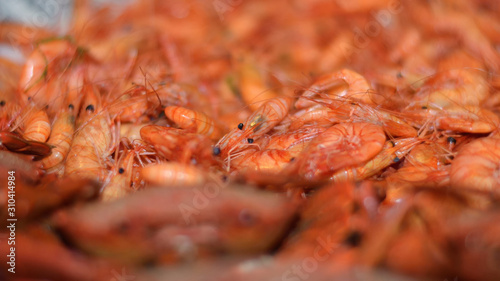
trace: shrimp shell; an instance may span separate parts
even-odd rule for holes
[[[299,174],[304,177],[311,180],[320,179],[337,170],[348,167],[355,167],[365,163],[377,155],[383,148],[386,137],[381,126],[368,123],[342,123],[331,127],[314,139],[299,157]]]
[[[70,150],[74,132],[75,128],[75,116],[73,111],[74,110],[70,109],[66,111],[61,113],[57,116],[52,129],[50,137],[46,144],[53,145],[52,154],[42,160],[42,164],[44,169],[49,169],[54,167],[58,165],[64,161],[67,155]]]
[[[153,185],[164,186],[179,186],[188,187],[201,186],[206,181],[205,172],[191,165],[169,162],[170,163],[152,164],[142,168],[141,174],[145,181]]]
[[[214,120],[202,113],[182,107],[178,106],[167,106],[165,109],[165,115],[180,127],[184,129],[190,129],[194,131],[199,134],[207,135],[212,139],[218,139],[220,135],[220,132],[215,124]]]
[[[102,181],[106,176],[108,172],[105,166],[104,161],[109,154],[109,150],[113,143],[112,126],[108,116],[103,111],[97,114],[86,123],[75,133],[70,151],[69,151],[65,165],[65,176],[74,176],[97,179]]]
[[[287,97],[282,97],[270,100],[265,103],[247,119],[243,125],[242,129],[234,129],[220,139],[216,146],[221,152],[221,156],[225,159],[229,158],[231,154],[243,149],[248,145],[247,140],[249,139],[256,140],[271,130],[284,119],[286,115],[287,115],[291,105],[292,99]]]
[[[51,128],[49,118],[44,110],[38,110],[34,112],[29,112],[27,117],[24,121],[24,136],[27,140],[31,140],[41,142],[45,142],[48,138],[51,132]]]
[[[474,140],[463,146],[453,161],[451,166],[450,177],[450,182],[453,187],[461,189],[470,189],[491,192],[496,194],[500,194],[500,178],[498,171],[500,168],[500,138],[487,137]]]

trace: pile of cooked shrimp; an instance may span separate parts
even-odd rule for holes
[[[169,1],[141,0],[123,7],[97,6],[86,0],[76,0],[70,28],[66,34],[13,23],[0,23],[0,43],[23,54],[23,62],[0,57],[0,174],[2,190],[0,217],[5,221],[10,215],[8,200],[15,193],[17,274],[8,273],[9,263],[3,262],[0,278],[28,280],[290,280],[496,280],[500,273],[500,79],[500,4],[493,0],[425,1],[394,0],[276,1]],[[0,243],[7,245],[8,232],[0,232]],[[2,262],[11,250],[1,246]],[[15,171],[15,189],[7,182]]]

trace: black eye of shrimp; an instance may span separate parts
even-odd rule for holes
[[[69,104],[68,108],[71,110],[75,109],[74,108],[74,105],[73,104]]]
[[[3,106],[7,103],[3,100],[1,101],[0,102],[0,106]]]
[[[248,138],[247,140],[249,144],[250,142],[250,144],[254,142],[255,141],[251,138]]]
[[[357,246],[361,243],[362,237],[362,233],[359,233],[361,232],[355,230],[348,234],[344,241],[344,243],[352,247],[356,247]]]
[[[241,130],[243,129],[244,124],[243,123],[239,123],[238,125],[238,129]]]
[[[254,224],[256,219],[254,215],[247,210],[243,209],[240,213],[238,217],[240,222],[246,226],[250,226]]]
[[[125,169],[120,167],[118,170],[119,175],[120,174],[123,174],[125,170],[123,170]]]
[[[448,137],[447,140],[448,143],[451,144],[456,144],[456,139],[452,137]]]
[[[86,111],[94,112],[95,110],[94,106],[91,104],[86,107]]]
[[[217,156],[218,155],[222,152],[221,151],[220,147],[214,147],[213,150],[213,155]]]

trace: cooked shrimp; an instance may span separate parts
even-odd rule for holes
[[[450,182],[453,187],[461,189],[470,189],[491,192],[496,194],[500,194],[500,175],[498,171],[500,170],[500,138],[487,137],[474,140],[462,147],[453,161],[451,166],[450,177]]]
[[[211,142],[206,136],[198,134],[188,133],[183,130],[174,128],[152,125],[148,125],[141,128],[140,131],[141,138],[147,143],[153,146],[159,155],[170,161],[176,161],[182,164],[188,164],[194,162],[198,163],[200,165],[209,165],[213,162],[212,153]]]
[[[400,162],[405,156],[409,152],[413,149],[415,145],[421,142],[421,140],[414,138],[407,139],[391,140],[386,142],[382,150],[372,159],[362,166],[351,168],[347,167],[336,171],[331,177],[332,180],[336,182],[347,181],[359,181],[375,175],[392,164]]]
[[[75,111],[74,107],[71,103],[68,107],[68,109],[62,112],[57,115],[53,125],[50,137],[46,144],[53,146],[51,155],[43,159],[42,162],[43,168],[47,170],[52,168],[62,163],[65,159],[70,149],[73,138],[75,127]]]
[[[188,187],[201,186],[207,179],[204,171],[192,165],[169,162],[170,163],[152,164],[142,168],[141,174],[145,181],[153,185],[162,186],[167,186],[171,187],[176,186]]]
[[[339,71],[321,76],[305,91],[295,104],[296,108],[300,109],[312,106],[315,103],[311,100],[315,95],[326,92],[331,98],[336,99],[333,97],[339,97],[348,98],[368,104],[373,104],[372,98],[371,96],[373,91],[368,81],[360,74],[348,69],[344,69]],[[329,92],[333,90],[333,94]],[[344,88],[346,84],[347,88]]]
[[[341,123],[331,127],[314,139],[299,157],[298,161],[299,174],[307,179],[315,180],[323,178],[333,172],[346,167],[355,167],[365,163],[377,155],[383,148],[386,137],[383,131],[382,127],[368,123]]]
[[[83,51],[75,46],[66,39],[52,39],[39,43],[37,47],[28,58],[23,68],[19,82],[19,100],[24,103],[30,100],[42,108],[47,102],[52,103],[60,93],[57,89],[59,83],[43,83],[54,81],[78,58],[83,54]]]
[[[263,76],[257,68],[255,64],[253,59],[251,59],[247,56],[243,57],[241,62],[238,63],[237,71],[239,80],[239,84],[242,98],[252,111],[255,111],[262,105],[267,101],[278,97],[278,94],[265,85],[264,81]]]
[[[235,153],[248,146],[249,140],[252,142],[271,130],[288,114],[292,99],[287,97],[271,99],[265,103],[247,119],[245,123],[242,123],[241,129],[239,128],[234,129],[224,136],[216,145],[214,149],[215,154],[220,154],[224,160],[228,162],[227,166],[229,169],[230,158],[232,153]]]
[[[132,150],[130,151],[126,151],[123,157],[117,161],[117,164],[114,168],[109,175],[111,178],[108,183],[104,185],[101,193],[101,197],[103,201],[109,201],[117,199],[122,197],[128,194],[134,190],[131,187],[132,181],[134,160],[136,151]]]
[[[405,114],[406,118],[410,123],[425,129],[434,129],[449,130],[457,132],[474,133],[489,133],[497,129],[500,123],[500,119],[495,113],[483,108],[472,106],[453,106],[441,110],[428,108],[412,111],[407,111]]]
[[[294,158],[290,152],[286,150],[274,149],[257,150],[253,149],[249,149],[241,152],[241,156],[239,155],[233,159],[230,167],[239,171],[248,172],[257,172],[271,174],[277,174],[281,172]]]
[[[178,106],[167,106],[165,109],[165,115],[180,127],[184,129],[191,130],[199,134],[207,135],[212,139],[218,139],[220,136],[220,131],[215,123],[213,119],[200,112],[182,107]]]
[[[22,126],[24,129],[23,135],[27,140],[31,140],[41,142],[45,142],[48,138],[51,132],[51,128],[50,124],[49,119],[45,110],[38,109],[34,106],[29,108],[25,118],[21,118],[21,120],[24,119]]]
[[[299,129],[293,131],[289,131],[285,133],[277,134],[273,135],[267,144],[261,148],[270,149],[293,150],[297,150],[297,148],[306,144],[313,139],[326,130],[326,128],[315,126],[306,126]]]
[[[466,69],[455,69],[442,71],[426,81],[417,91],[410,107],[416,107],[445,108],[457,106],[479,106],[489,97],[489,86],[485,77],[485,74],[478,70],[465,68]]]
[[[113,134],[114,128],[105,109],[92,117],[79,128],[74,135],[73,142],[65,163],[65,170],[64,172],[66,176],[74,176],[97,179],[101,181],[104,180],[108,173],[104,160],[111,154],[110,150],[113,146],[114,141]]]
[[[160,103],[158,98],[154,92],[150,92],[143,86],[134,86],[133,88],[120,95],[116,100],[110,102],[107,106],[110,116],[114,118],[118,119],[122,122],[140,122],[149,121],[147,114],[149,113],[153,113],[155,109],[159,107]]]

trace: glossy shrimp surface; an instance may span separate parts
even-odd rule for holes
[[[213,139],[217,139],[219,137],[220,133],[215,123],[211,118],[200,112],[198,112],[185,108],[177,106],[169,106],[165,108],[165,115],[174,122],[180,127],[184,129],[190,129],[197,133],[201,134],[206,135]]]
[[[498,173],[500,158],[500,139],[489,137],[474,140],[463,147],[451,164],[450,178],[451,183],[458,188],[480,190],[494,193],[498,193],[498,191],[500,180]]]
[[[342,123],[333,126],[322,133],[310,143],[308,147],[300,157],[299,162],[299,174],[308,179],[319,179],[332,172],[345,167],[357,166],[366,162],[375,156],[382,150],[386,137],[381,127],[379,126],[367,123]]]
[[[492,0],[395,1],[391,0],[171,1],[148,0],[110,1],[76,0],[69,5],[52,5],[69,1],[36,1],[54,23],[61,15],[65,25],[33,27],[41,22],[11,23],[17,18],[16,8],[26,1],[0,1],[0,26],[0,218],[16,225],[16,241],[11,240],[13,229],[0,231],[0,244],[19,243],[0,248],[0,254],[13,261],[11,246],[16,248],[16,280],[263,280],[475,280],[498,281],[500,274],[500,52],[500,1]],[[13,267],[13,262],[3,263],[2,271]]]

